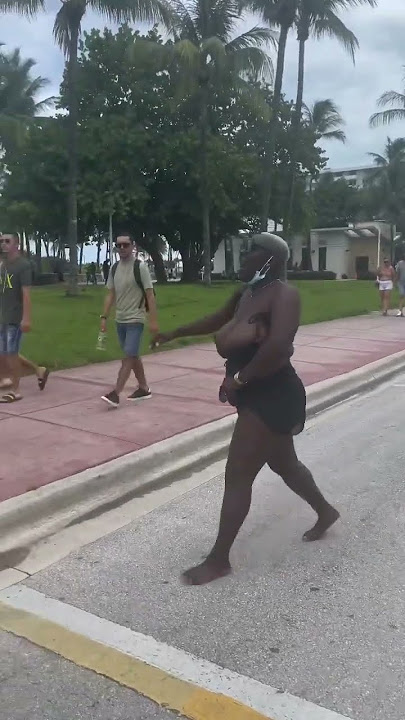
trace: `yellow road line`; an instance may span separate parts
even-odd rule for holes
[[[81,667],[91,670],[135,691],[163,707],[173,710],[192,720],[269,720],[269,717],[262,714],[229,697],[206,690],[183,680],[116,649],[102,644],[51,621],[39,617],[31,613],[0,602],[0,628],[17,636],[25,638],[38,646],[54,652]]]

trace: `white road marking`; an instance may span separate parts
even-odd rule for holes
[[[348,720],[345,716],[269,686],[263,684],[253,679],[223,668],[205,660],[156,640],[151,637],[121,626],[44,595],[23,585],[19,585],[0,592],[0,602],[17,610],[28,612],[43,620],[52,622],[66,629],[121,652],[165,672],[174,677],[193,684],[200,688],[232,698],[273,720]]]

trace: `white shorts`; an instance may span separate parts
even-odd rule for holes
[[[379,283],[379,290],[382,291],[392,291],[393,289],[393,281],[391,280],[380,280]]]

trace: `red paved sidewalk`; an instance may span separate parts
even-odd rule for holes
[[[18,404],[0,407],[0,501],[68,476],[230,414],[234,410],[218,402],[218,389],[223,372],[223,362],[212,345],[199,345],[148,356],[145,361],[147,376],[153,391],[153,399],[137,405],[126,401],[126,393],[118,410],[109,410],[99,398],[113,384],[119,363],[104,363],[52,374],[45,392],[39,393],[33,378],[23,379],[24,399]],[[405,321],[399,318],[374,316],[345,319],[303,327],[297,337],[294,364],[306,386],[344,373],[405,349]]]

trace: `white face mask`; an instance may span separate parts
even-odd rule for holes
[[[250,281],[249,280],[247,284],[251,286],[264,279],[265,279],[266,276],[270,269],[271,261],[272,261],[274,256],[271,256],[262,267],[259,271],[256,271],[254,275]]]

